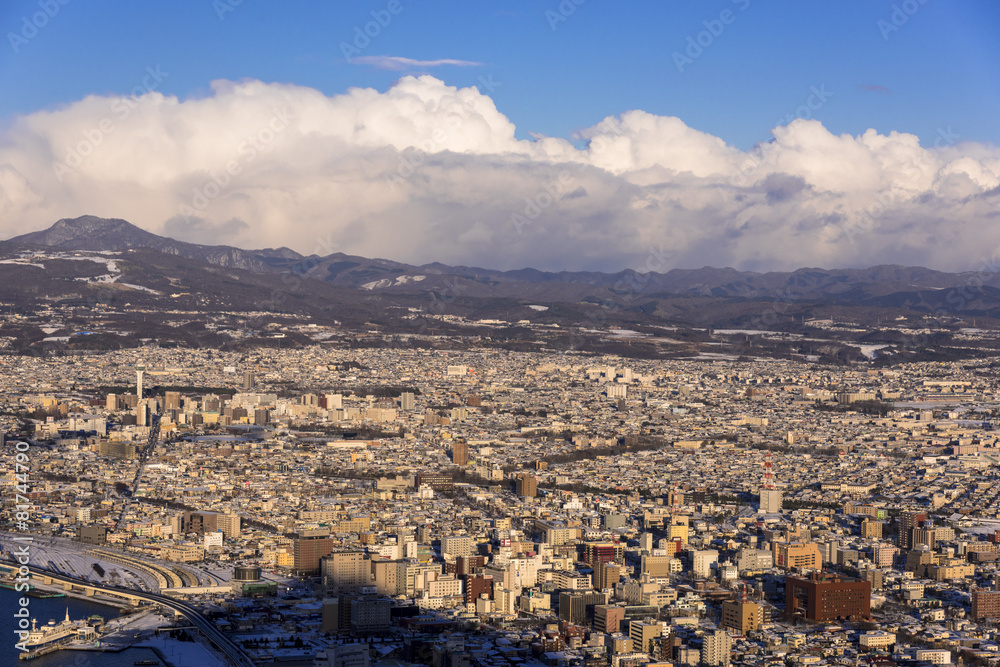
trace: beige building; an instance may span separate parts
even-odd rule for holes
[[[817,543],[792,542],[792,543],[774,543],[775,566],[787,569],[797,568],[802,569],[820,569],[822,565],[822,558]]]
[[[320,568],[322,581],[328,591],[335,592],[356,592],[362,587],[374,585],[371,560],[366,553],[359,551],[345,551],[341,552],[334,552],[322,557],[320,561]]]
[[[759,630],[763,622],[763,609],[761,605],[746,601],[724,601],[722,605],[721,618],[721,627],[733,630],[741,634]]]

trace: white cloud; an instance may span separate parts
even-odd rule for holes
[[[210,96],[182,101],[153,92],[131,100],[92,96],[58,110],[42,111],[16,119],[0,140],[0,237],[48,227],[57,218],[88,214],[125,218],[148,230],[196,242],[233,244],[245,247],[288,246],[305,253],[341,251],[418,263],[437,261],[502,268],[615,269],[643,266],[652,252],[674,251],[670,266],[731,266],[756,269],[861,266],[883,263],[917,264],[945,269],[971,269],[1000,248],[1000,150],[988,145],[958,144],[929,151],[909,133],[834,135],[816,121],[796,121],[774,130],[774,141],[745,153],[676,119],[633,110],[605,119],[574,138],[588,141],[582,149],[562,138],[516,139],[514,125],[477,88],[454,88],[431,76],[406,76],[385,92],[356,88],[330,98],[311,88],[254,81],[214,81]]]
[[[361,56],[350,59],[351,64],[358,64],[369,65],[381,69],[400,71],[411,69],[423,69],[444,66],[473,67],[482,65],[483,63],[472,61],[452,59],[421,60],[404,57],[382,55],[378,56]]]

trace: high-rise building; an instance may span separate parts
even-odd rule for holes
[[[334,541],[329,535],[329,529],[305,530],[293,542],[293,570],[295,574],[317,574],[320,570],[320,559],[333,551]]]
[[[712,576],[712,565],[718,563],[718,551],[714,550],[695,550],[692,555],[692,571],[695,577],[708,578]]]
[[[902,551],[906,552],[913,548],[912,533],[914,528],[923,527],[928,520],[928,514],[921,512],[904,512],[898,517],[899,527],[899,546]]]
[[[516,495],[523,497],[533,497],[537,496],[537,478],[533,475],[526,473],[521,473],[516,479]]]
[[[719,629],[712,634],[704,636],[701,658],[701,662],[705,665],[716,667],[730,664],[732,645],[732,639],[726,631]]]
[[[181,407],[181,397],[180,392],[174,391],[167,391],[165,394],[165,410],[179,410]]]
[[[782,509],[783,498],[782,491],[775,489],[768,489],[762,488],[759,492],[759,509],[765,513],[780,513]]]
[[[458,466],[467,466],[469,459],[469,448],[467,442],[463,440],[457,440],[452,447],[452,462]]]
[[[343,551],[341,552],[334,552],[322,557],[320,561],[321,579],[329,592],[358,592],[360,588],[374,585],[371,563],[369,556],[364,551]]]
[[[911,529],[911,544],[912,548],[919,548],[922,546],[927,546],[929,550],[934,551],[936,544],[936,530],[933,528],[927,528],[922,527]]]
[[[838,577],[831,577],[813,573],[808,580],[789,576],[785,577],[786,595],[785,617],[792,619],[798,614],[811,621],[822,621],[870,618],[871,586],[870,581],[845,581]]]
[[[447,555],[466,558],[475,555],[475,540],[469,536],[449,536],[441,538],[441,548],[442,556]]]
[[[763,607],[758,604],[744,600],[722,601],[721,622],[721,628],[730,629],[740,634],[745,634],[759,629],[763,622]]]
[[[606,605],[607,597],[603,592],[593,591],[578,592],[578,591],[559,593],[559,619],[578,625],[585,625],[594,618],[594,608],[598,605]]]
[[[415,408],[415,395],[411,392],[403,392],[400,396],[399,404],[401,410],[410,411]]]
[[[861,525],[861,536],[867,538],[882,538],[883,532],[883,524],[877,520],[871,519],[863,519]]]
[[[135,409],[136,423],[137,426],[144,427],[150,424],[150,409],[147,400],[140,400]]]
[[[663,633],[663,624],[659,622],[636,620],[632,620],[629,624],[629,635],[632,641],[632,647],[633,651],[647,653],[652,652],[654,639],[660,637]]]
[[[584,560],[590,567],[596,571],[602,564],[616,562],[620,563],[624,561],[624,548],[620,543],[610,542],[589,542],[584,545],[585,552],[584,555]]]
[[[464,579],[465,584],[464,597],[465,604],[472,604],[484,595],[489,599],[493,599],[493,578],[489,576],[469,576]]]
[[[243,375],[242,388],[245,390],[253,389],[256,385],[256,381],[254,372],[250,370],[246,370]]]
[[[1000,618],[1000,591],[990,590],[976,589],[971,592],[971,610],[972,618],[977,621],[988,619],[995,619]]]
[[[241,517],[237,514],[217,514],[216,524],[218,529],[222,531],[223,535],[226,539],[231,539],[239,537],[241,530]]]
[[[594,577],[594,589],[601,590],[612,588],[620,580],[622,568],[614,563],[603,563],[594,570],[593,579]]]
[[[596,605],[594,608],[594,627],[597,632],[608,634],[613,634],[621,631],[621,624],[625,619],[625,607],[616,605]]]

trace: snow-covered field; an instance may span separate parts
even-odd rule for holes
[[[76,278],[77,281],[85,282],[91,284],[117,284],[123,287],[151,293],[159,295],[161,292],[139,285],[128,283],[120,283],[121,271],[117,260],[101,256],[102,252],[96,251],[92,254],[69,253],[59,252],[43,252],[24,254],[17,258],[0,260],[0,264],[7,264],[32,267],[45,269],[44,260],[53,260],[87,261],[102,264],[106,267],[107,273],[99,276]]]

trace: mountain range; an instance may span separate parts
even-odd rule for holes
[[[435,263],[416,265],[339,253],[305,256],[287,248],[253,250],[188,243],[150,233],[124,220],[84,216],[59,220],[46,230],[28,233],[0,242],[0,300],[14,308],[33,309],[45,304],[100,304],[116,310],[121,318],[139,308],[143,312],[268,313],[294,315],[319,324],[335,322],[346,327],[389,333],[413,331],[415,320],[424,320],[418,330],[440,334],[468,334],[470,323],[487,320],[565,327],[596,332],[622,327],[648,334],[665,329],[760,329],[808,334],[815,320],[835,320],[865,329],[891,325],[903,331],[935,326],[954,329],[972,325],[1000,329],[1000,276],[993,272],[947,273],[924,268],[888,265],[859,269],[803,268],[795,271],[759,273],[726,268],[675,269],[664,272],[549,272],[528,268],[507,271]],[[466,319],[461,328],[448,315]]]
[[[579,298],[601,288],[623,297],[660,294],[726,298],[797,300],[822,300],[855,305],[904,305],[931,309],[941,300],[928,293],[955,288],[979,298],[1000,296],[1000,274],[993,272],[947,273],[919,267],[882,265],[861,269],[802,268],[795,271],[759,273],[726,268],[674,269],[664,273],[625,270],[614,273],[590,272],[547,272],[529,268],[507,271],[434,263],[417,266],[383,259],[372,259],[340,253],[304,256],[288,248],[249,250],[228,246],[211,246],[182,242],[148,232],[124,220],[84,216],[73,219],[61,219],[45,230],[21,235],[2,242],[4,246],[40,247],[63,250],[118,251],[143,248],[219,267],[241,269],[261,274],[289,273],[339,286],[376,292],[403,293],[421,292],[448,287],[469,297]],[[970,294],[982,288],[982,294]]]

